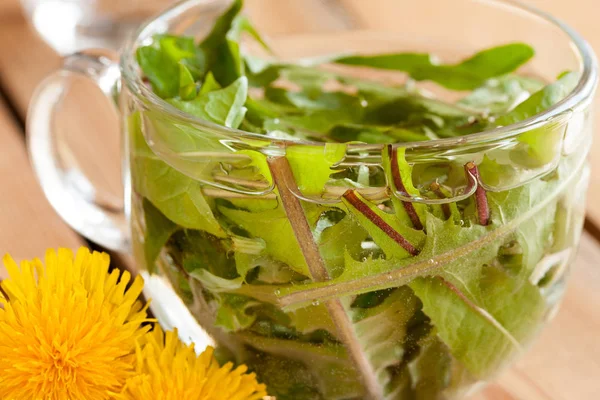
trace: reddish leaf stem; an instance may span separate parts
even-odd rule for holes
[[[353,207],[367,218],[380,229],[389,237],[397,243],[413,256],[417,255],[420,252],[406,239],[372,210],[357,196],[354,190],[349,190],[345,192],[343,196]]]
[[[464,166],[468,176],[470,174],[475,181],[473,184],[477,185],[477,188],[475,192],[475,199],[477,212],[478,216],[478,220],[479,224],[485,226],[489,224],[490,216],[490,212],[485,189],[484,189],[480,183],[480,175],[477,166],[473,162],[469,162]]]
[[[391,166],[391,173],[394,185],[396,190],[404,193],[408,193],[402,179],[399,168],[398,161],[398,157],[397,150],[390,145],[387,148]],[[423,226],[413,204],[410,202],[402,200],[402,203],[414,227],[419,230],[423,230]]]

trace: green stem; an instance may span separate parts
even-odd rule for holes
[[[275,183],[278,189],[282,205],[290,222],[300,248],[307,263],[311,278],[315,281],[328,281],[330,277],[313,236],[312,232],[299,199],[295,197],[290,188],[297,185],[288,161],[285,157],[276,157],[268,160],[269,167]],[[358,340],[352,323],[340,299],[336,298],[327,301],[325,305],[337,329],[340,340],[345,346],[357,370],[361,377],[366,391],[365,398],[375,400],[383,398],[383,391],[378,381],[376,373]]]
[[[392,271],[377,274],[343,282],[324,282],[322,286],[287,294],[280,295],[278,304],[287,309],[291,309],[301,307],[314,301],[320,301],[372,291],[401,286],[418,277],[433,275],[447,264],[455,262],[482,247],[488,245],[512,232],[521,224],[536,214],[546,206],[571,183],[574,174],[559,184],[554,192],[550,193],[527,212],[476,240],[459,247],[430,258],[425,258]],[[279,288],[283,294],[285,289]]]

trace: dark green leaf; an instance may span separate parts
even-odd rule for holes
[[[219,327],[228,332],[235,332],[249,328],[256,320],[257,316],[253,311],[253,307],[260,306],[261,303],[251,298],[232,294],[220,293],[217,297],[216,302],[218,305],[216,313],[215,326]]]
[[[144,252],[146,265],[149,272],[152,273],[156,271],[155,261],[172,234],[176,232],[179,228],[177,225],[163,215],[148,199],[144,198],[143,205],[145,225],[144,238]]]
[[[199,46],[208,52],[212,52],[224,42],[227,34],[231,28],[234,20],[241,10],[243,5],[243,0],[234,0],[228,10],[217,19],[211,31]]]
[[[335,125],[329,132],[328,136],[340,142],[362,142],[371,144],[388,143],[397,143],[429,140],[424,134],[401,128],[393,128],[354,124]]]
[[[408,323],[419,307],[419,301],[407,286],[396,290],[378,306],[366,309],[354,308],[350,310],[358,340],[364,352],[373,366],[381,387],[385,387],[389,385],[391,378],[388,368],[400,364],[405,353],[404,343],[407,333]]]
[[[535,51],[529,46],[522,43],[513,43],[484,50],[457,64],[436,64],[430,54],[420,54],[406,53],[366,56],[352,56],[339,58],[335,61],[342,64],[402,71],[408,73],[414,80],[430,80],[450,89],[459,90],[469,90],[474,89],[484,84],[489,79],[507,74],[514,71],[533,57]]]

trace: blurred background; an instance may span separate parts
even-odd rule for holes
[[[26,155],[24,134],[27,106],[37,84],[61,64],[61,56],[87,47],[105,47],[115,49],[145,19],[175,2],[166,0],[0,0],[0,254],[10,251],[16,259],[30,258],[42,255],[47,247],[76,247],[87,243],[63,223],[48,204],[36,182]],[[600,340],[600,314],[596,311],[600,300],[600,270],[597,266],[600,254],[600,140],[591,151],[592,177],[588,200],[586,227],[578,259],[562,309],[528,355],[479,396],[480,400],[520,399],[525,400],[600,400]],[[97,183],[103,201],[118,210],[123,206],[120,179],[120,142],[117,119],[112,108],[92,84],[83,80],[74,83],[55,123],[60,125],[62,139],[78,150],[78,156],[63,157],[79,164],[86,176]],[[272,33],[292,33],[296,30],[309,28],[339,30],[358,24],[396,25],[394,14],[369,7],[368,0],[246,0],[248,12],[257,25]],[[600,25],[594,10],[598,0],[525,0],[527,4],[540,8],[570,24],[588,40],[600,54]],[[444,15],[439,17],[459,20],[474,17],[466,10],[456,10],[456,15]],[[120,254],[115,258],[117,267],[135,269],[130,260]],[[281,23],[276,16],[285,14],[294,15],[295,24]],[[400,0],[388,0],[398,4],[398,12],[402,12]],[[331,13],[331,9],[340,9],[339,13]]]
[[[115,0],[21,0],[24,13],[34,28],[48,44],[61,54],[68,54],[81,49],[97,47],[116,49],[128,34],[136,28],[141,22],[176,2],[172,0],[131,0],[127,1]]]

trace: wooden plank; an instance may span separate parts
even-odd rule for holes
[[[335,10],[331,1],[316,0],[246,0],[245,5],[246,11],[256,26],[260,27],[261,33],[268,35],[293,34],[311,32],[327,32],[340,30],[347,28],[348,22],[342,17],[334,12]]]
[[[0,98],[0,147],[2,151],[0,158],[0,185],[2,196],[0,203],[0,256],[8,252],[17,260],[27,259],[44,256],[46,248],[66,247],[75,249],[83,245],[83,241],[63,222],[46,200],[42,191],[35,178],[26,154],[24,138],[19,128],[9,113],[4,100]],[[0,267],[0,279],[4,276],[4,269]]]
[[[123,207],[120,161],[121,155],[121,142],[117,117],[108,101],[92,83],[82,78],[76,78],[72,83],[55,119],[55,125],[59,127],[60,153],[65,159],[82,170],[84,174],[96,186],[100,203],[110,206],[112,210]],[[5,38],[2,42],[13,43],[2,50],[9,53],[0,57],[0,85],[21,119],[25,119],[28,105],[35,89],[44,78],[59,68],[62,59],[28,26],[18,8],[13,8],[9,12],[0,15],[0,37]],[[125,264],[121,258],[118,263]],[[44,198],[39,199],[45,202]]]
[[[18,111],[22,119],[24,119],[28,104],[34,90],[42,79],[58,68],[61,63],[60,57],[51,49],[43,41],[26,22],[18,7],[18,1],[12,0],[0,0],[8,4],[12,3],[12,7],[4,6],[7,10],[0,14],[0,49],[4,54],[0,56],[0,83],[6,95]]]
[[[0,1],[0,16],[2,15],[6,15],[10,13],[12,15],[16,13],[20,13],[20,9],[17,6],[17,1],[13,0],[2,0],[4,1]]]

